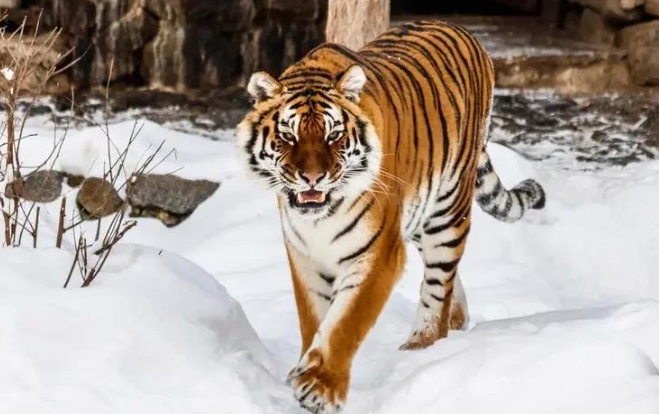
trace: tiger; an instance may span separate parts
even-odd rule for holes
[[[357,51],[330,42],[318,46],[276,78],[265,72],[253,73],[246,86],[254,105],[236,129],[238,153],[247,170],[276,194],[298,316],[302,343],[299,362],[286,379],[300,405],[313,413],[335,414],[345,407],[353,358],[382,310],[406,264],[406,242],[410,242],[420,251],[424,264],[424,274],[413,327],[401,350],[423,349],[448,335],[449,329],[466,329],[469,321],[466,296],[457,271],[470,229],[472,199],[497,220],[516,222],[530,209],[543,209],[546,197],[541,184],[529,178],[507,191],[495,171],[486,149],[495,78],[492,62],[481,44],[461,26],[439,21],[419,21],[394,27]]]

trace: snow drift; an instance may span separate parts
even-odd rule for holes
[[[147,122],[136,143],[132,160],[166,139],[165,152],[174,147],[177,153],[154,172],[176,172],[182,177],[221,180],[223,186],[184,223],[170,230],[156,221],[142,220],[123,240],[96,281],[88,288],[61,289],[72,259],[71,251],[46,248],[56,230],[57,205],[49,206],[43,220],[44,234],[39,249],[0,250],[0,412],[15,413],[182,413],[303,413],[284,382],[285,374],[297,361],[300,342],[294,303],[274,197],[244,176],[237,164],[230,131],[225,141],[214,142]],[[550,161],[530,163],[506,147],[490,144],[490,154],[503,182],[509,186],[531,176],[543,184],[548,196],[546,210],[532,212],[518,224],[499,223],[476,208],[472,230],[460,271],[467,293],[472,320],[469,332],[455,332],[425,351],[398,352],[411,328],[423,266],[412,248],[405,275],[357,357],[346,413],[530,413],[659,413],[659,194],[659,161],[589,172],[559,168]],[[72,131],[58,166],[70,172],[98,171],[93,159],[103,156],[103,137],[91,127]],[[28,123],[28,130],[41,135],[24,143],[23,154],[39,155],[48,140],[47,125],[37,118]],[[117,140],[129,133],[133,123],[124,120],[110,127]]]

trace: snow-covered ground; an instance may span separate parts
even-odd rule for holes
[[[80,289],[77,275],[69,289],[61,289],[72,261],[71,239],[62,250],[51,248],[57,223],[58,202],[47,207],[38,248],[0,249],[0,413],[238,413],[303,413],[284,382],[286,372],[296,363],[300,341],[295,308],[274,196],[246,178],[236,160],[230,131],[218,142],[146,122],[128,163],[135,163],[165,138],[165,151],[175,147],[177,152],[156,170],[222,181],[222,187],[180,226],[169,229],[154,220],[141,220],[119,245],[98,279],[88,288]],[[510,225],[496,221],[475,208],[474,223],[460,271],[469,302],[472,323],[468,331],[456,332],[424,351],[399,352],[412,324],[422,272],[421,261],[411,248],[406,273],[356,359],[346,413],[579,413],[659,414],[659,161],[651,161],[587,172],[558,168],[550,160],[531,164],[505,146],[489,145],[495,167],[507,185],[532,176],[544,185],[549,199],[545,210],[531,212],[522,222]],[[76,174],[101,171],[106,142],[97,127],[70,131],[56,167]],[[52,126],[37,116],[28,122],[28,132],[39,134],[21,144],[24,159],[35,164],[50,152]],[[120,149],[133,125],[124,120],[111,126],[112,138]]]

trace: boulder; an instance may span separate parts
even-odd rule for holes
[[[140,50],[155,37],[158,31],[158,21],[137,3],[129,11],[117,20],[110,23],[108,27],[99,29],[95,34],[96,53],[92,69],[92,82],[100,84],[105,83],[110,75],[111,81],[134,75],[139,63]],[[108,66],[112,61],[112,74]]]
[[[616,31],[615,27],[605,20],[602,15],[590,9],[587,8],[583,10],[579,26],[579,34],[580,38],[586,41],[599,44],[612,45],[615,43],[616,35]]]
[[[621,32],[620,39],[621,45],[627,49],[628,55],[628,61],[633,81],[639,85],[659,85],[659,20],[649,22],[635,25],[624,28]]]
[[[20,0],[0,0],[0,8],[14,9],[19,7],[20,5]]]
[[[651,15],[654,16],[659,16],[659,0],[645,0],[644,9],[646,13]]]
[[[42,203],[52,202],[59,198],[62,192],[62,185],[64,174],[61,172],[49,170],[38,170],[20,179],[7,184],[5,191],[6,197],[17,197],[25,200]]]
[[[123,201],[113,186],[109,181],[99,178],[91,177],[85,179],[82,184],[77,196],[76,201],[81,217],[86,220],[98,219],[115,213],[121,209]]]
[[[638,7],[630,9],[624,9],[622,5],[623,0],[568,0],[572,3],[576,3],[580,5],[594,10],[602,14],[605,19],[615,22],[626,23],[640,21],[643,17],[644,14],[642,8]],[[637,0],[625,0],[625,7]]]
[[[620,5],[621,9],[626,10],[631,10],[642,6],[645,2],[645,0],[620,0]]]
[[[169,227],[177,225],[191,214],[197,207],[217,190],[220,184],[206,180],[188,180],[173,175],[141,174],[132,178],[127,191],[128,199],[132,209],[131,216],[136,217],[156,217]]]

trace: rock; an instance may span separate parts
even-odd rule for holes
[[[633,81],[639,85],[659,85],[659,20],[626,27],[621,32],[620,41],[623,47],[627,48],[628,56],[628,61],[630,68]]]
[[[169,227],[177,225],[191,214],[197,207],[217,190],[220,184],[206,180],[188,180],[172,175],[145,174],[133,177],[128,189],[128,200],[132,208],[131,216],[142,217],[156,217]]]
[[[14,9],[19,7],[20,3],[20,0],[0,0],[0,8]]]
[[[287,13],[292,13],[297,18],[304,21],[312,22],[317,19],[321,10],[320,5],[318,1],[283,0],[268,0],[268,9],[277,12],[286,14]]]
[[[86,220],[98,219],[115,213],[120,210],[123,204],[123,200],[119,196],[117,192],[110,182],[100,178],[93,177],[84,179],[76,199],[76,202],[82,218]]]
[[[44,7],[44,25],[49,28],[62,27],[75,56],[84,56],[70,71],[76,86],[105,86],[110,72],[110,64],[114,61],[111,80],[129,85],[181,91],[213,89],[242,86],[254,70],[268,70],[277,76],[286,67],[323,41],[327,6],[327,0],[101,0],[30,0],[31,4]]]
[[[644,5],[645,0],[620,0],[620,5],[621,9],[626,10],[631,10]]]
[[[39,170],[24,177],[19,180],[7,184],[5,191],[6,197],[18,197],[30,201],[42,203],[52,202],[61,196],[62,189],[62,183],[64,176],[62,172],[47,170]]]
[[[579,26],[579,35],[583,40],[594,43],[609,45],[613,45],[616,38],[616,31],[615,27],[605,20],[602,15],[590,9],[587,8],[583,10]]]
[[[654,16],[659,16],[659,0],[646,0],[645,2],[644,9],[646,13],[651,15]]]
[[[570,2],[579,4],[583,6],[594,10],[602,14],[605,19],[614,22],[626,23],[640,21],[643,17],[643,10],[639,7],[629,10],[623,9],[621,2],[623,0],[567,0]],[[637,1],[635,0],[627,0],[630,1]]]
[[[211,27],[216,27],[218,31],[225,32],[237,32],[250,28],[256,13],[256,7],[253,0],[236,0],[232,1],[202,0],[193,1],[188,3],[186,13],[187,22],[197,28],[204,26]],[[288,10],[305,9],[305,4],[317,4],[317,1],[307,1],[302,4],[298,3]]]
[[[96,33],[96,54],[92,70],[92,82],[100,84],[107,81],[109,74],[108,62],[113,61],[111,80],[120,79],[127,76],[133,76],[139,64],[135,59],[139,59],[139,51],[150,41],[155,37],[158,31],[158,23],[154,17],[137,5],[116,21],[110,23],[109,27],[102,31]]]
[[[66,184],[70,187],[72,188],[76,188],[80,186],[85,179],[85,177],[81,175],[71,174],[66,174]]]

